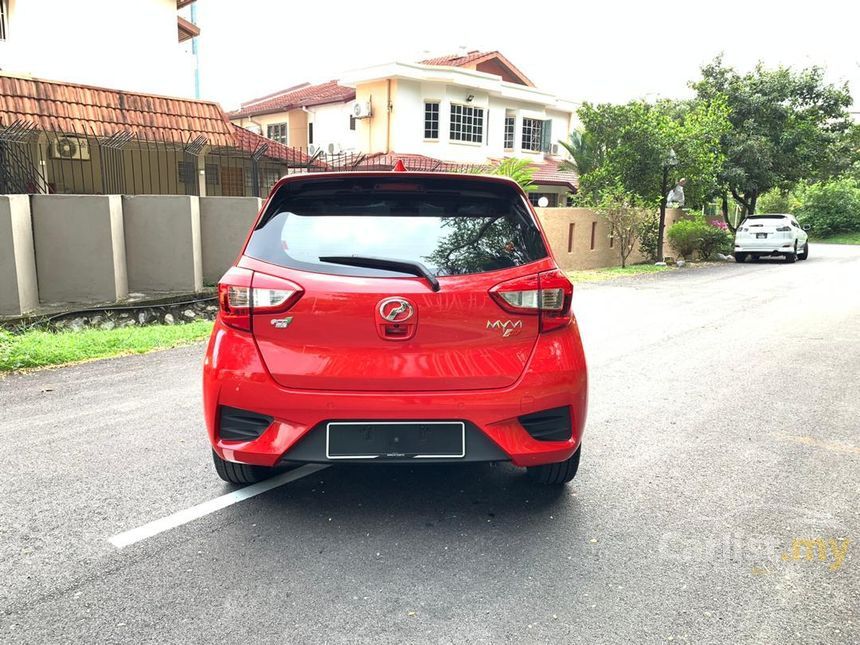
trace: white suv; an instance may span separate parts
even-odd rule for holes
[[[751,216],[743,220],[737,229],[734,246],[734,257],[737,262],[742,263],[749,257],[756,258],[763,256],[782,255],[788,263],[794,262],[798,259],[806,260],[809,254],[807,233],[798,223],[794,216],[786,214],[765,214]]]

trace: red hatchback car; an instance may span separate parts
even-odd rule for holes
[[[556,264],[528,199],[516,183],[505,178],[458,174],[393,172],[294,174],[275,185],[236,262],[218,284],[220,309],[203,366],[205,415],[217,473],[228,482],[243,484],[258,481],[284,465],[304,463],[401,463],[510,461],[544,484],[564,484],[576,475],[587,406],[586,364],[576,322],[571,310],[572,284]]]

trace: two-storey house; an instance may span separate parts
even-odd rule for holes
[[[550,205],[562,205],[565,195],[575,189],[576,173],[558,170],[566,151],[557,144],[573,130],[576,104],[541,90],[498,51],[438,57],[417,62],[393,62],[345,72],[338,80],[316,85],[303,85],[242,104],[240,109],[228,115],[235,123],[285,144],[327,154],[349,151],[392,157],[399,154],[461,164],[483,164],[507,157],[527,158],[533,162],[537,189],[531,196],[535,202],[545,196]]]

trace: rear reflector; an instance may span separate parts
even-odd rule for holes
[[[227,406],[219,406],[219,437],[225,440],[248,441],[257,439],[272,423],[272,417],[241,409]]]
[[[497,285],[490,290],[490,294],[503,310],[520,315],[540,315],[540,330],[544,332],[568,325],[571,319],[572,284],[560,270],[551,270],[534,275],[517,278]]]
[[[286,311],[300,299],[304,292],[300,286],[290,281],[236,267],[232,267],[225,275],[218,284],[220,314],[222,322],[227,325],[245,331],[251,331],[251,315],[275,314]]]
[[[534,439],[542,441],[567,441],[572,437],[570,406],[565,406],[546,410],[518,417],[518,419],[522,426]]]

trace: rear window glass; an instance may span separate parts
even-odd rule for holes
[[[547,252],[535,222],[520,193],[513,186],[474,179],[406,177],[383,176],[329,179],[322,178],[285,184],[275,196],[249,241],[245,254],[267,262],[298,269],[344,275],[379,276],[403,275],[395,271],[349,266],[320,261],[320,256],[359,256],[420,262],[437,276],[477,273],[519,266],[547,257]]]
[[[755,215],[747,218],[746,217],[746,221],[767,220],[777,220],[788,219],[787,215]]]

